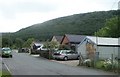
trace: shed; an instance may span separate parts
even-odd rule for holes
[[[112,53],[114,58],[117,57],[118,57],[118,49],[120,46],[120,44],[118,42],[118,38],[110,38],[102,37],[90,36],[86,36],[84,40],[78,45],[77,50],[80,54],[81,53],[84,58],[91,58],[92,57],[93,58],[97,55],[99,58],[104,59],[111,58]]]

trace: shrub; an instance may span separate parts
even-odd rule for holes
[[[102,60],[98,61],[97,60],[95,67],[99,69],[104,69],[104,61],[100,61]]]
[[[115,71],[118,70],[118,61],[114,60],[113,59],[113,64],[112,62],[109,58],[108,60],[105,60],[104,65],[104,69],[107,70],[111,70]]]
[[[112,64],[105,64],[104,67],[106,71],[107,69],[107,71],[112,69]]]

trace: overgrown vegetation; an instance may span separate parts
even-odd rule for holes
[[[117,37],[115,38],[120,37],[120,26],[119,28],[120,25],[117,24],[120,23],[120,21],[116,15],[115,17],[114,17],[110,19],[106,20],[105,27],[102,28],[95,33],[96,36],[100,36],[109,37]]]
[[[111,71],[116,73],[120,73],[119,61],[117,60],[106,59],[104,60],[99,60],[95,61],[95,62],[89,59],[86,59],[83,63],[82,67],[83,66],[85,66],[99,69],[107,71]],[[79,63],[79,65],[80,65],[80,64]]]
[[[0,70],[0,76],[3,77],[12,77],[12,75],[7,71],[2,70],[1,72]]]

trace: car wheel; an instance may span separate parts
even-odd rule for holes
[[[30,51],[29,54],[30,55],[33,53]]]
[[[68,57],[64,57],[64,60],[67,61],[68,59]]]
[[[11,58],[14,56],[10,55],[10,59]]]
[[[80,56],[78,56],[77,59],[78,61],[80,58]]]

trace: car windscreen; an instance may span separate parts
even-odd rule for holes
[[[56,53],[60,53],[62,51],[60,50],[58,51],[54,52]]]
[[[2,49],[2,51],[11,51],[11,49],[9,48],[6,48]]]

